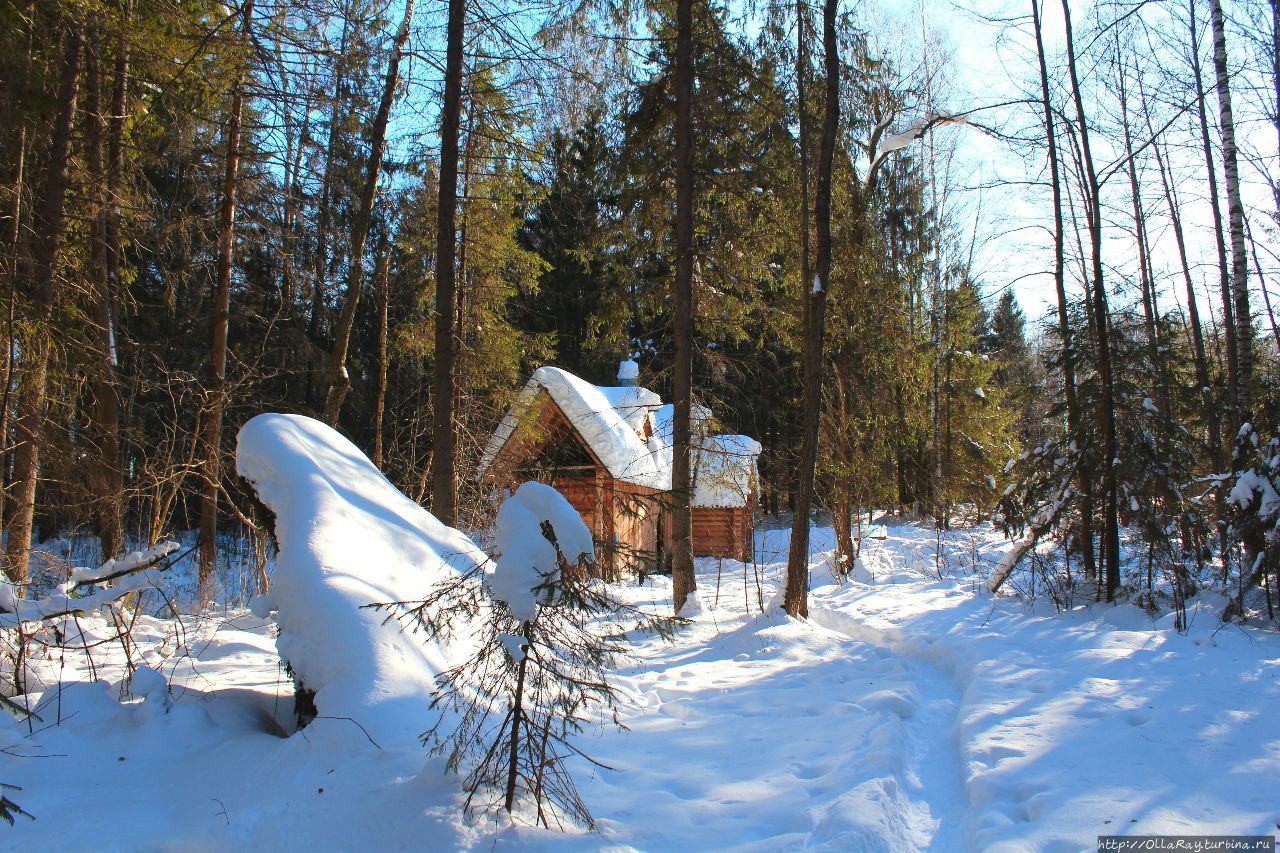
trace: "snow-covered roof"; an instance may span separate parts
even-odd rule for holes
[[[703,438],[696,458],[695,481],[693,503],[694,507],[745,507],[749,495],[756,491],[756,461],[763,448],[755,440],[743,435],[711,435]]]
[[[479,466],[482,474],[487,471],[544,391],[556,404],[611,476],[620,481],[668,492],[671,488],[673,405],[662,405],[659,394],[639,386],[596,386],[558,367],[541,367],[535,372],[489,441]],[[692,415],[695,444],[695,484],[694,507],[743,507],[756,486],[756,462],[762,447],[748,436],[711,435],[711,411],[695,403]]]
[[[543,366],[534,373],[492,437],[481,460],[480,469],[482,473],[488,469],[543,391],[551,397],[592,452],[614,478],[623,482],[664,491],[670,489],[670,467],[664,461],[659,443],[653,438],[646,439],[634,424],[641,426],[649,411],[661,404],[657,393],[638,387],[600,388],[560,368]]]

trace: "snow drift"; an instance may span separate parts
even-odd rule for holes
[[[381,743],[415,736],[425,728],[434,676],[455,660],[449,649],[404,631],[382,611],[364,608],[367,604],[424,598],[435,583],[483,564],[487,557],[465,534],[447,526],[395,488],[352,442],[318,421],[299,415],[265,414],[251,419],[238,434],[237,471],[252,483],[262,501],[276,516],[277,566],[270,593],[253,604],[256,613],[276,612],[279,653],[313,697],[320,717],[351,717]]]

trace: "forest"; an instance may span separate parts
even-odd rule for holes
[[[1280,746],[1274,735],[1280,573],[1280,232],[1280,3],[1275,0],[974,0],[970,2],[599,0],[0,0],[0,565],[0,815],[19,842],[65,849],[544,849],[639,849],[1076,850],[1114,833],[1273,833]],[[629,522],[609,508],[609,524],[660,543],[636,563],[615,562],[621,536],[556,481],[503,484],[497,463],[599,416],[613,446],[584,443],[573,460],[636,498]],[[706,498],[711,438],[744,491],[737,502]],[[649,480],[608,467],[622,446],[652,449]],[[716,509],[733,553],[697,550]]]
[[[720,424],[761,440],[761,508],[767,513],[829,513],[843,554],[853,554],[858,518],[873,508],[931,518],[940,529],[976,516],[1058,543],[1102,597],[1152,591],[1152,572],[1188,595],[1213,562],[1220,582],[1277,595],[1277,329],[1272,308],[1280,195],[1276,4],[1102,2],[957,11],[949,25],[980,35],[1004,54],[999,84],[968,92],[950,32],[920,10],[766,4],[451,4],[446,9],[400,0],[245,0],[236,6],[201,0],[11,0],[3,5],[4,338],[0,442],[6,575],[20,585],[39,575],[31,544],[74,531],[97,537],[103,558],[176,530],[199,530],[201,577],[212,577],[220,535],[263,536],[250,496],[228,462],[240,424],[263,409],[310,414],[348,434],[397,486],[448,522],[479,526],[492,511],[474,476],[480,448],[533,368],[552,363],[599,382],[621,358],[637,358],[649,387],[709,407]],[[1148,547],[1144,578],[1123,576],[1122,534]],[[1025,317],[1015,294],[1033,281],[1040,316]]]

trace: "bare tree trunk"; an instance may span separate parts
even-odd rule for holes
[[[378,370],[374,394],[373,461],[376,467],[382,468],[384,447],[383,440],[383,425],[385,406],[388,366],[389,256],[390,252],[388,235],[384,232],[380,241],[375,272],[375,284],[378,296]]]
[[[23,197],[25,190],[25,158],[27,143],[27,130],[23,125],[19,130],[16,159],[12,184],[13,196],[10,209],[10,221],[6,230],[8,260],[6,300],[5,304],[6,324],[4,339],[4,351],[0,358],[0,381],[4,382],[3,390],[0,394],[0,526],[4,525],[7,491],[7,463],[9,440],[11,396],[16,363],[15,352],[15,314],[19,274],[19,259]]]
[[[1147,229],[1145,212],[1138,178],[1136,154],[1133,143],[1128,106],[1127,68],[1123,58],[1117,29],[1115,42],[1122,130],[1127,176],[1129,181],[1139,265],[1139,277],[1147,340],[1147,357],[1150,362],[1153,376],[1150,394],[1159,411],[1167,417],[1169,408],[1164,362],[1159,349],[1161,326],[1150,245]],[[1140,71],[1137,76],[1141,80]]]
[[[943,391],[942,369],[946,316],[945,297],[940,266],[936,260],[932,267],[933,286],[930,301],[930,331],[933,348],[932,385],[930,391],[931,403],[933,475],[932,486],[932,513],[934,521],[936,544],[941,545],[941,531],[945,525],[943,454],[942,429]],[[940,567],[941,548],[935,546],[935,563]],[[937,171],[931,168],[929,178],[931,187]]]
[[[93,513],[104,561],[120,551],[123,541],[119,452],[119,406],[116,389],[112,276],[114,246],[109,245],[111,189],[107,184],[103,155],[102,91],[104,80],[101,57],[103,32],[95,25],[91,29],[86,54],[87,99],[86,106],[86,157],[89,169],[94,217],[90,243],[90,269],[94,288],[91,297],[96,368],[93,384],[94,415],[91,426],[98,457],[93,463],[97,469],[93,477]]]
[[[1251,420],[1251,389],[1253,362],[1253,328],[1247,285],[1248,261],[1245,244],[1243,203],[1241,198],[1234,124],[1232,110],[1226,48],[1225,31],[1221,0],[1210,0],[1214,48],[1214,63],[1216,72],[1228,209],[1228,219],[1232,253],[1232,306],[1234,314],[1238,378],[1234,403],[1239,425]]]
[[[407,43],[416,0],[407,0],[401,25],[396,35],[387,70],[383,93],[373,127],[364,185],[352,228],[347,289],[337,327],[327,369],[329,382],[325,405],[325,422],[336,428],[341,408],[350,389],[350,380],[346,367],[346,358],[357,307],[360,299],[364,275],[364,252],[381,170],[387,126],[399,79],[399,65],[403,51]]]
[[[1148,129],[1153,139],[1153,150],[1161,180],[1162,187],[1172,224],[1186,291],[1188,307],[1188,324],[1192,339],[1194,368],[1203,407],[1203,414],[1207,423],[1210,457],[1218,459],[1221,445],[1220,426],[1218,420],[1212,413],[1210,380],[1205,346],[1195,290],[1188,259],[1180,209],[1174,187],[1158,142],[1155,138],[1148,114],[1147,121]]]
[[[1032,0],[1031,5],[1041,83],[1041,95],[1051,176],[1054,218],[1054,279],[1057,298],[1059,330],[1062,341],[1061,369],[1063,373],[1069,437],[1075,442],[1081,439],[1081,420],[1076,384],[1076,355],[1072,340],[1065,284],[1065,236],[1063,219],[1061,178],[1057,140],[1038,0]],[[1083,497],[1079,534],[1086,573],[1089,577],[1097,577],[1094,552],[1092,511],[1093,507],[1092,480],[1084,471],[1077,481]]]
[[[233,90],[226,134],[226,149],[219,231],[216,284],[211,332],[211,361],[208,404],[203,425],[204,475],[201,498],[199,534],[199,582],[201,600],[207,600],[212,592],[211,585],[216,568],[217,552],[216,538],[219,495],[221,487],[221,437],[225,400],[225,382],[227,355],[231,278],[234,255],[234,228],[236,215],[242,110],[247,69],[238,70]],[[254,0],[246,0],[242,10],[241,45],[247,47],[250,41]],[[240,60],[247,62],[247,55]]]
[[[475,140],[474,127],[478,106],[474,97],[474,86],[466,86],[464,90],[463,99],[467,115],[467,125],[462,137],[466,140],[461,150],[460,205],[457,221],[457,243],[454,333],[454,364],[455,376],[452,409],[455,420],[455,435],[466,429],[460,419],[462,394],[456,376],[460,370],[465,380],[472,352],[467,343],[469,330],[468,313],[473,295],[470,291],[470,280],[468,228],[470,209],[470,187]]]
[[[285,128],[286,148],[284,161],[281,250],[279,261],[281,272],[281,307],[286,317],[292,320],[296,318],[298,283],[295,277],[295,265],[298,252],[299,232],[298,226],[300,209],[304,203],[301,184],[302,164],[307,147],[305,142],[309,138],[313,99],[309,93],[306,97],[301,127],[296,132],[286,110]],[[315,74],[308,79],[308,87],[313,89],[315,85]],[[279,52],[282,48],[278,41],[276,48]],[[282,360],[281,368],[286,366]]]
[[[1278,151],[1280,151],[1280,0],[1269,0],[1272,8],[1272,80],[1274,100],[1272,106],[1272,120],[1277,136]],[[1280,216],[1280,182],[1272,181],[1274,203],[1277,215]]]
[[[341,116],[344,107],[343,90],[345,81],[347,45],[352,25],[348,4],[344,4],[343,21],[336,64],[321,192],[316,219],[316,231],[310,316],[308,323],[308,335],[315,346],[319,346],[324,308],[324,297],[329,267],[329,236],[333,201],[334,163],[336,156]],[[317,372],[311,369],[314,350],[308,352],[307,388],[306,392],[308,405],[312,404],[314,399],[313,381]]]
[[[693,141],[692,104],[694,89],[692,0],[678,0],[676,13],[677,33],[674,80],[675,96],[676,215],[675,222],[676,264],[673,292],[674,358],[673,371],[674,401],[672,488],[672,567],[674,608],[678,613],[696,587],[692,541],[692,343],[695,305],[693,287],[694,254],[693,239],[694,202],[693,197]]]
[[[1127,70],[1121,54],[1118,29],[1116,35],[1116,53],[1118,94],[1121,110],[1121,129],[1124,148],[1125,173],[1129,183],[1134,226],[1135,241],[1138,254],[1140,292],[1146,328],[1150,344],[1154,345],[1156,335],[1155,306],[1149,249],[1147,244],[1145,224],[1145,215],[1137,172],[1136,157],[1133,144],[1128,107]]]
[[[133,0],[121,0],[119,47],[116,63],[111,115],[108,122],[107,205],[104,226],[105,258],[106,266],[105,289],[98,319],[104,354],[104,374],[112,392],[105,400],[105,407],[100,416],[105,437],[104,447],[106,482],[106,517],[102,524],[106,537],[114,537],[117,546],[109,552],[104,538],[104,559],[124,547],[124,483],[120,418],[116,371],[117,365],[116,335],[118,302],[121,285],[122,244],[121,239],[121,206],[124,166],[124,140],[130,76],[130,44],[129,37],[133,7]]]
[[[1269,0],[1272,8],[1272,78],[1274,100],[1272,106],[1272,122],[1277,134],[1278,151],[1280,151],[1280,0]],[[1270,181],[1273,194],[1273,200],[1277,216],[1280,217],[1280,181],[1274,180]]]
[[[1206,94],[1203,82],[1195,0],[1188,0],[1189,10],[1191,64],[1196,86],[1196,101],[1202,148],[1206,166],[1210,201],[1218,260],[1220,291],[1224,314],[1223,328],[1227,365],[1229,398],[1227,407],[1231,415],[1229,440],[1222,443],[1220,449],[1228,451],[1239,425],[1235,403],[1239,383],[1237,347],[1225,234],[1206,107]],[[1221,455],[1214,459],[1219,468],[1226,462]]]
[[[810,256],[810,207],[809,184],[810,176],[807,101],[807,86],[806,81],[809,69],[809,51],[805,24],[808,19],[806,0],[796,0],[797,28],[797,62],[796,67],[797,91],[798,150],[800,166],[801,207],[800,212],[801,283],[808,288],[811,275]],[[806,317],[810,306],[809,299],[803,299],[803,308]]]
[[[435,350],[433,396],[432,500],[430,509],[443,523],[453,526],[457,519],[455,469],[454,460],[456,440],[453,410],[455,353],[454,324],[457,189],[463,68],[463,41],[466,9],[465,0],[449,0],[446,70],[441,130],[441,154],[436,259]]]
[[[817,232],[817,268],[813,283],[803,282],[809,303],[803,352],[804,390],[803,433],[799,473],[788,560],[784,610],[793,617],[803,618],[808,616],[809,553],[810,511],[812,506],[820,421],[826,302],[832,261],[831,222],[832,171],[839,120],[839,60],[836,24],[837,0],[824,0],[823,25],[825,88],[824,121],[820,147],[814,210]]]
[[[3,370],[0,379],[4,384],[0,397],[0,527],[4,526],[6,518],[6,501],[8,494],[8,453],[12,423],[13,389],[17,364],[15,318],[19,282],[21,278],[20,257],[24,196],[27,191],[26,180],[26,156],[28,144],[28,130],[25,123],[21,123],[18,130],[12,185],[13,194],[10,209],[10,218],[6,232],[9,267],[7,271],[7,297],[5,307],[5,350],[2,357]],[[34,48],[33,28],[28,26],[22,69],[29,68]],[[32,21],[33,0],[28,0],[25,18],[28,22]]]
[[[847,576],[852,569],[855,552],[852,529],[853,525],[854,485],[851,472],[856,462],[856,440],[843,426],[852,422],[852,399],[855,383],[847,357],[841,352],[835,354],[834,385],[836,407],[835,427],[832,431],[838,445],[835,452],[840,453],[839,464],[843,470],[834,479],[833,524],[837,547],[836,569],[838,577]]]
[[[1114,398],[1114,381],[1110,342],[1109,313],[1104,283],[1101,239],[1102,209],[1099,184],[1091,153],[1088,122],[1079,81],[1068,0],[1062,0],[1065,25],[1068,67],[1079,126],[1079,140],[1089,199],[1087,222],[1090,234],[1092,266],[1092,287],[1101,389],[1099,419],[1103,428],[1104,504],[1103,551],[1107,601],[1113,600],[1120,583],[1117,463],[1117,440]]]
[[[6,575],[16,583],[24,583],[28,575],[36,496],[41,436],[44,424],[49,362],[51,354],[50,330],[56,291],[55,279],[63,226],[64,204],[68,181],[68,168],[80,73],[81,34],[78,22],[71,21],[65,34],[48,171],[35,226],[32,279],[33,310],[32,319],[37,330],[28,340],[24,360],[26,367],[18,394],[13,492],[14,505],[8,528]]]
[[[514,698],[511,711],[512,721],[509,750],[508,774],[504,800],[504,807],[509,813],[513,811],[518,778],[518,765],[521,723],[523,716],[523,695],[528,657],[528,653],[520,660]],[[529,623],[525,622],[523,626],[526,638],[530,631]]]

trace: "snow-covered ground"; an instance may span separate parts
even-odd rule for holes
[[[36,817],[0,831],[5,848],[122,850],[555,848],[616,849],[1084,850],[1102,833],[1277,833],[1280,820],[1280,739],[1273,721],[1280,694],[1280,637],[1217,624],[1204,612],[1185,636],[1131,608],[1102,606],[1063,613],[977,592],[974,581],[933,577],[932,531],[904,524],[866,541],[856,583],[830,583],[831,533],[816,529],[811,621],[798,623],[776,610],[786,531],[759,535],[760,569],[730,561],[700,560],[699,612],[673,644],[645,638],[616,680],[628,698],[624,731],[605,728],[582,740],[583,749],[611,769],[576,766],[583,796],[599,821],[599,833],[559,834],[489,817],[463,818],[458,779],[410,739],[377,744],[355,720],[321,718],[291,738],[292,685],[277,663],[272,623],[244,612],[231,618],[139,619],[134,656],[172,680],[171,697],[121,698],[122,651],[117,643],[94,648],[96,674],[70,660],[61,666],[64,684],[43,694],[39,722],[4,724],[0,780],[23,787],[11,797]],[[1005,546],[993,534],[952,533],[954,552],[980,554],[988,563]],[[658,577],[625,592],[632,601],[669,602],[669,580]],[[100,619],[82,618],[87,641],[113,633]],[[424,706],[421,730],[433,720]]]

